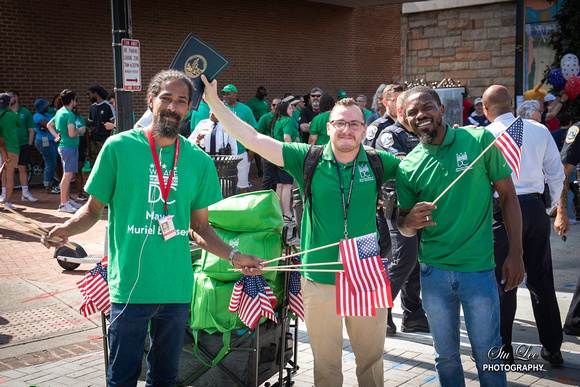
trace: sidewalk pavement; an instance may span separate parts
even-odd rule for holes
[[[105,377],[100,316],[84,317],[77,312],[82,298],[75,285],[93,265],[83,264],[74,271],[64,271],[52,256],[54,249],[47,250],[34,238],[3,231],[0,224],[0,343],[0,386],[105,386]],[[434,367],[432,341],[429,333],[399,333],[386,339],[384,357],[385,364],[385,385],[439,385]],[[557,386],[580,385],[580,337],[564,335],[562,350],[565,362],[563,368],[553,368],[540,358],[526,363],[544,365],[544,371],[526,372],[508,372],[508,383],[513,386]],[[573,225],[565,243],[552,231],[554,275],[561,317],[565,318],[580,270],[576,262],[580,245],[580,225]],[[524,285],[520,285],[518,296],[518,308],[514,328],[514,348],[519,344],[531,346],[531,353],[538,353],[541,348],[535,327],[529,294]],[[32,188],[31,192],[40,199],[37,203],[14,201],[16,209],[27,216],[48,224],[66,220],[71,215],[56,212],[58,195],[47,195],[39,188]],[[297,386],[313,386],[313,361],[304,325],[300,323],[298,338],[298,371],[293,378]],[[70,238],[84,247],[88,254],[101,254],[107,215],[90,232]],[[464,323],[461,327],[461,354],[467,385],[477,385],[477,370],[469,357],[471,353]],[[345,386],[356,386],[355,362],[346,333],[342,356]],[[396,299],[394,311],[395,322],[399,327],[402,311]],[[20,191],[15,191],[15,197],[19,198]],[[269,381],[276,382],[277,376]]]

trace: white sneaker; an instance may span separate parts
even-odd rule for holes
[[[1,194],[3,195],[0,195],[0,203],[5,203],[6,199],[6,195],[5,194]]]
[[[68,203],[74,208],[78,209],[82,207],[83,205],[78,203],[72,199],[70,199]]]
[[[77,210],[78,209],[74,207],[69,203],[71,202],[67,202],[67,203],[59,205],[58,211],[61,212],[71,213],[75,213]]]
[[[574,225],[578,223],[578,221],[574,218],[570,218],[569,221],[571,225]]]
[[[10,208],[8,209],[14,210],[14,208],[11,202],[7,202],[3,203],[5,207]],[[6,210],[5,208],[2,209]]]
[[[27,192],[22,194],[22,201],[29,201],[34,202],[38,201],[38,199],[31,195],[30,192]]]

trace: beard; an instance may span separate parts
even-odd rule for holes
[[[174,118],[180,123],[182,118],[179,114],[165,110],[159,113],[159,117],[156,121],[153,126],[153,133],[157,136],[171,139],[176,138],[179,133],[179,124],[173,124],[165,118],[170,117]]]
[[[313,109],[317,109],[319,108],[320,102],[315,100],[315,101],[312,102],[312,107]]]
[[[428,145],[433,143],[433,141],[437,138],[439,134],[439,130],[442,126],[442,118],[440,117],[433,121],[434,125],[434,129],[421,131],[417,128],[412,128],[414,133],[416,134],[422,144]],[[417,125],[420,123],[418,121]]]

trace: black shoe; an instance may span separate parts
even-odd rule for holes
[[[580,329],[574,328],[567,325],[564,325],[563,329],[562,329],[565,334],[573,336],[580,336]]]
[[[425,318],[418,320],[406,321],[402,323],[401,328],[401,332],[409,333],[416,332],[430,332],[430,330],[428,322],[426,318]]]
[[[515,364],[512,344],[508,345],[504,344],[501,348],[502,353],[500,355],[500,359],[502,360],[504,364],[511,364],[509,365]]]
[[[387,326],[386,335],[388,336],[392,336],[396,334],[396,326],[394,323],[392,316],[391,310],[390,308],[388,309]]]
[[[557,367],[561,366],[564,362],[561,352],[562,351],[552,352],[548,351],[545,347],[543,347],[540,352],[541,356],[544,360],[548,361],[551,366]]]

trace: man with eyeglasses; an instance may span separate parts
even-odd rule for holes
[[[403,86],[395,84],[391,84],[386,86],[383,92],[383,103],[386,108],[384,116],[371,123],[367,128],[365,136],[363,140],[363,145],[367,145],[374,148],[380,132],[385,128],[394,124],[397,119],[397,109],[396,104],[397,98],[404,90]]]
[[[300,131],[301,136],[304,143],[308,144],[308,141],[310,129],[310,124],[314,117],[318,115],[320,111],[319,108],[320,103],[320,99],[323,93],[321,89],[316,87],[311,90],[310,97],[310,105],[302,109],[300,113],[299,123]]]
[[[331,112],[327,128],[330,139],[319,160],[311,181],[312,202],[306,201],[304,208],[301,238],[303,251],[324,246],[346,239],[377,232],[375,217],[377,197],[376,180],[361,141],[365,133],[364,114],[351,97],[338,102]],[[376,309],[376,317],[341,317],[336,315],[336,298],[335,273],[307,271],[302,273],[302,289],[305,311],[305,320],[314,358],[314,377],[316,386],[341,386],[343,381],[342,372],[343,320],[344,318],[351,346],[356,357],[358,383],[362,386],[384,386],[383,357],[386,323],[386,309]],[[303,164],[310,145],[298,143],[283,143],[258,133],[231,114],[218,98],[216,81],[209,83],[202,74],[202,79],[205,84],[205,98],[228,132],[244,144],[275,164],[281,167],[294,177],[301,191],[304,187]],[[302,255],[302,263],[317,263],[338,262],[338,245]],[[384,167],[382,181],[393,179],[400,160],[389,153],[378,151]],[[340,265],[324,267],[342,269]]]
[[[365,122],[372,114],[372,112],[370,110],[366,109],[367,101],[368,100],[366,96],[367,95],[359,94],[356,98],[357,105],[364,111],[365,117]]]

